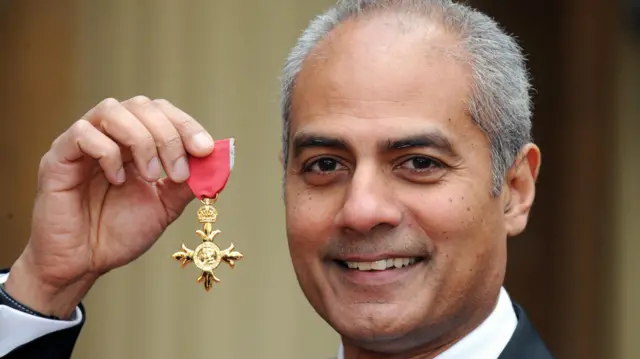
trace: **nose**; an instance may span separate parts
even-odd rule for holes
[[[398,226],[402,219],[402,211],[393,197],[393,193],[392,189],[382,173],[373,168],[359,167],[355,172],[350,182],[342,208],[336,217],[337,226],[346,230],[365,234],[377,227],[385,227],[393,228]]]

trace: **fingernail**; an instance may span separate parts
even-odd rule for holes
[[[195,146],[201,149],[209,149],[213,146],[214,142],[210,136],[202,132],[200,132],[193,136],[193,142]]]
[[[180,157],[175,161],[173,169],[173,179],[176,181],[183,181],[189,178],[190,173],[188,163],[185,157]]]
[[[148,166],[148,172],[151,177],[155,178],[159,178],[161,174],[162,169],[161,164],[158,158],[159,157],[154,157],[153,159],[149,161]]]
[[[124,168],[120,168],[116,175],[116,180],[118,183],[122,183],[124,182],[126,178],[125,176],[125,172]]]

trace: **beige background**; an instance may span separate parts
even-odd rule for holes
[[[1,265],[9,266],[27,239],[38,161],[55,136],[105,96],[125,99],[139,94],[167,98],[200,120],[218,138],[233,136],[237,139],[236,165],[229,184],[218,204],[221,245],[233,241],[246,258],[233,270],[224,267],[218,275],[223,281],[208,294],[194,283],[198,272],[193,268],[180,269],[169,257],[183,243],[197,243],[194,202],[148,253],[135,263],[106,275],[87,296],[88,321],[76,348],[74,359],[139,358],[327,358],[335,355],[339,340],[332,330],[315,315],[298,288],[290,263],[285,234],[278,157],[280,134],[277,75],[288,51],[311,17],[334,2],[329,0],[209,1],[146,0],[88,1],[32,1],[0,2],[0,84],[0,106],[4,117],[0,121],[0,154],[4,169],[0,181]],[[571,342],[612,341],[607,353],[593,358],[635,359],[640,356],[639,328],[640,266],[636,253],[640,253],[640,142],[640,44],[623,37],[613,73],[619,81],[611,91],[619,91],[615,113],[601,120],[615,129],[614,148],[603,148],[616,163],[614,193],[615,220],[613,226],[611,271],[606,273],[611,292],[604,295],[613,314],[604,331],[606,337],[573,338]],[[552,313],[545,318],[544,308],[533,310],[544,327],[554,327]],[[565,1],[567,7],[598,9],[594,1]],[[566,298],[576,298],[582,284],[567,283],[567,287],[578,288]],[[572,314],[577,321],[592,314],[586,311]],[[583,25],[578,21],[569,25],[579,34]],[[594,162],[592,171],[601,171],[606,164]],[[559,324],[564,328],[578,328],[580,323]],[[533,285],[531,295],[544,291]],[[569,345],[563,353],[579,352]],[[568,63],[580,63],[581,59],[573,56]],[[564,332],[553,341],[562,344]]]

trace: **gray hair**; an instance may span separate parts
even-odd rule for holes
[[[504,32],[495,21],[486,15],[466,5],[447,0],[339,0],[335,6],[314,19],[300,37],[286,60],[281,79],[281,107],[283,123],[282,139],[285,169],[286,168],[289,149],[291,100],[296,78],[302,67],[304,61],[316,45],[320,41],[338,24],[349,19],[382,11],[402,12],[412,14],[422,15],[426,21],[434,20],[447,31],[458,37],[465,53],[465,60],[472,66],[471,93],[467,104],[471,119],[487,134],[491,148],[492,172],[493,185],[492,195],[500,194],[506,173],[513,164],[523,146],[531,141],[531,126],[532,107],[530,93],[531,85],[522,50],[514,38]]]

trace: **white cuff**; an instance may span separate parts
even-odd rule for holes
[[[77,307],[70,320],[54,320],[30,315],[4,305],[0,305],[0,357],[4,356],[18,347],[30,342],[42,336],[58,331],[72,327],[81,323],[82,319],[82,311]],[[8,279],[9,273],[0,274],[0,285]]]

